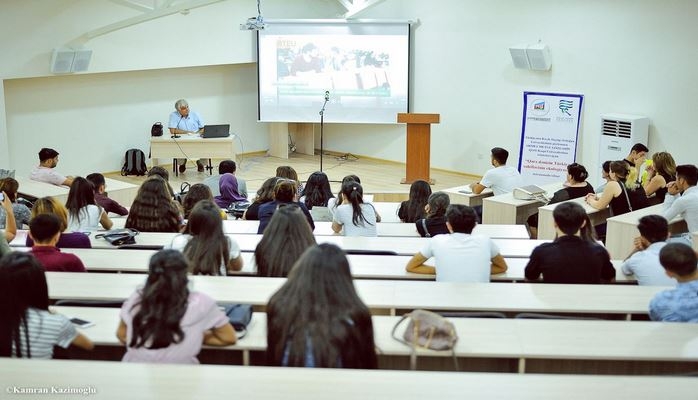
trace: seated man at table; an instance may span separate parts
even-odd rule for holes
[[[175,111],[170,113],[168,126],[170,133],[173,137],[177,137],[178,135],[201,134],[204,128],[204,122],[196,111],[190,111],[188,103],[185,99],[178,99],[175,104]],[[186,158],[176,158],[179,168],[179,172],[182,173],[186,171]],[[196,161],[198,172],[204,172],[204,164],[208,160],[203,158]]]
[[[698,232],[698,168],[694,165],[680,165],[676,167],[676,180],[667,184],[667,193],[663,205],[663,215],[669,222],[677,216],[681,216],[685,220],[689,232]],[[685,237],[688,243],[692,242],[690,234]]]
[[[498,274],[507,271],[507,265],[497,246],[489,237],[471,234],[477,223],[477,217],[475,211],[469,206],[458,204],[450,204],[446,211],[446,225],[450,233],[435,236],[428,241],[420,251],[413,256],[406,266],[408,272],[427,274],[436,274],[436,280],[446,282],[490,282],[490,274]],[[435,259],[435,267],[424,264],[432,255]]]
[[[544,283],[598,284],[604,281],[612,281],[615,277],[615,270],[610,261],[609,255],[604,247],[592,241],[584,240],[580,235],[580,231],[586,223],[587,215],[585,209],[579,204],[572,202],[564,202],[555,207],[553,213],[554,223],[557,233],[557,239],[550,243],[545,243],[535,248],[532,253],[525,269],[525,276],[527,280],[536,281],[542,274]]]
[[[73,254],[67,253],[62,253],[56,246],[61,234],[60,230],[61,226],[58,217],[52,214],[40,214],[31,219],[30,225],[30,230],[29,235],[34,241],[31,252],[37,259],[46,271],[85,272],[87,272],[81,260]]]
[[[660,261],[668,276],[675,278],[678,282],[676,288],[660,292],[651,300],[649,308],[650,319],[657,321],[686,322],[698,322],[698,274],[697,265],[698,259],[694,250],[689,246],[682,243],[669,243],[659,252]]]
[[[248,197],[246,182],[235,174],[236,170],[236,165],[235,161],[231,160],[224,160],[219,163],[218,171],[218,175],[211,176],[204,179],[203,184],[207,185],[211,190],[214,197],[220,195],[220,191],[219,184],[220,178],[223,174],[228,173],[235,175],[237,181],[238,187],[238,193],[244,197]]]
[[[73,176],[64,176],[55,171],[55,167],[57,166],[59,153],[55,150],[50,148],[42,148],[38,154],[39,156],[40,164],[31,171],[30,178],[32,180],[48,183],[58,186],[70,186],[73,180]]]
[[[101,173],[92,173],[85,178],[93,185],[94,196],[95,202],[107,212],[123,216],[128,215],[128,210],[116,201],[108,197],[106,190],[106,181],[104,177]]]
[[[469,184],[473,193],[478,194],[482,193],[486,188],[490,188],[495,196],[512,192],[514,188],[518,187],[522,185],[522,179],[520,174],[516,168],[506,165],[509,154],[507,150],[499,147],[491,148],[491,163],[494,168],[488,170],[479,182]],[[478,216],[478,221],[481,222],[482,212],[482,205],[474,206],[474,208]]]
[[[667,220],[661,216],[657,215],[650,215],[640,218],[638,225],[640,236],[634,239],[634,244],[635,248],[625,260],[621,266],[622,272],[626,275],[635,275],[640,286],[676,286],[676,280],[668,276],[665,272],[659,260],[659,254],[661,249],[665,246],[669,233]]]

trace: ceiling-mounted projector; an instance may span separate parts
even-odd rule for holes
[[[251,17],[247,19],[246,23],[242,24],[240,24],[240,30],[262,30],[266,28],[266,24],[263,21],[263,17],[260,15],[256,17]]]

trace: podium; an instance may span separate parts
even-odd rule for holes
[[[433,184],[434,182],[430,177],[430,124],[440,122],[440,114],[410,113],[397,113],[397,123],[407,123],[406,166],[406,177],[400,182],[403,184],[410,184],[417,180],[423,180]]]

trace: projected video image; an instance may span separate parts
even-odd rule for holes
[[[260,106],[260,119],[267,121],[315,122],[318,118],[318,112],[324,102],[325,92],[330,91],[330,99],[325,112],[325,120],[329,122],[395,122],[397,113],[407,111],[408,81],[408,35],[330,35],[274,35],[260,36],[259,49]]]

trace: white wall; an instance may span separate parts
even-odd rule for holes
[[[578,93],[586,96],[578,158],[596,176],[600,114],[610,111],[646,115],[651,119],[649,147],[652,151],[669,150],[679,163],[698,163],[693,150],[694,110],[698,109],[698,90],[695,73],[698,3],[690,0],[562,0],[539,0],[531,3],[518,0],[385,0],[362,14],[359,18],[420,19],[413,38],[412,111],[441,113],[441,123],[432,128],[432,166],[478,174],[488,167],[489,148],[500,145],[513,151],[510,163],[516,164],[521,125],[522,94],[525,90]],[[107,1],[73,0],[4,0],[0,23],[0,34],[14,39],[2,41],[3,54],[14,54],[0,59],[0,76],[5,77],[5,102],[11,166],[23,170],[34,164],[39,146],[57,143],[67,173],[118,169],[123,150],[134,144],[144,145],[151,122],[164,119],[177,98],[184,97],[211,122],[229,121],[245,140],[245,151],[265,150],[267,126],[256,122],[256,75],[252,34],[236,30],[241,21],[256,14],[255,0],[230,0],[193,10],[189,15],[176,14],[97,38],[85,44],[94,51],[90,74],[46,78],[51,50],[93,29],[138,13]],[[404,162],[405,141],[404,125],[326,125],[325,148]],[[334,0],[264,1],[262,10],[266,18],[334,18],[342,10]],[[553,69],[549,72],[518,71],[512,65],[507,46],[535,42],[540,38],[552,48]],[[67,137],[76,137],[80,145],[107,147],[109,153],[86,164],[68,158],[82,159],[85,148],[74,150],[59,141]],[[2,126],[0,122],[0,148],[3,144]]]

